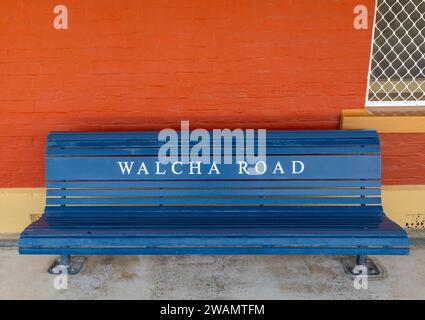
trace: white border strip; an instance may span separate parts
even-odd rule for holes
[[[425,106],[425,101],[367,101],[366,103],[366,107],[402,107],[400,106],[406,107],[410,107]]]

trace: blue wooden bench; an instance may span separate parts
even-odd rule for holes
[[[39,254],[60,255],[65,266],[69,261],[69,255],[212,254],[322,254],[355,255],[363,264],[367,255],[404,255],[409,253],[409,242],[405,231],[386,216],[381,205],[381,176],[379,139],[376,132],[367,130],[351,131],[336,130],[332,131],[268,131],[267,136],[267,164],[271,169],[278,160],[286,174],[274,174],[269,170],[261,175],[240,175],[234,164],[221,165],[221,175],[209,174],[205,169],[201,174],[189,175],[183,164],[179,169],[179,176],[169,170],[164,174],[124,174],[117,162],[135,162],[133,170],[138,169],[142,160],[148,170],[153,170],[160,143],[155,132],[55,132],[48,135],[46,158],[47,200],[44,214],[22,232],[19,243],[20,254]],[[305,170],[299,174],[291,174],[291,161],[302,161]]]

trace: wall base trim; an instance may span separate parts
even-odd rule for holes
[[[347,109],[341,111],[340,128],[343,129],[374,129],[381,133],[425,133],[425,115],[413,114],[387,113],[370,113],[363,109]]]

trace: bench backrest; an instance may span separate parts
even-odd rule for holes
[[[202,164],[200,173],[194,165],[191,175],[189,164],[177,164],[172,171],[170,166],[156,164],[158,151],[163,142],[158,142],[158,132],[53,132],[48,135],[46,153],[47,206],[186,205],[261,205],[300,206],[310,205],[333,206],[375,206],[381,204],[380,155],[379,137],[375,131],[363,130],[346,131],[342,130],[331,131],[267,131],[267,171],[263,174],[240,174],[240,163],[216,165],[218,170],[211,170],[211,165]],[[263,171],[264,167],[260,166],[259,171]]]

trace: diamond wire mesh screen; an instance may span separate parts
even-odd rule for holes
[[[376,8],[371,57],[368,83],[367,106],[425,106],[425,0],[376,0]]]

